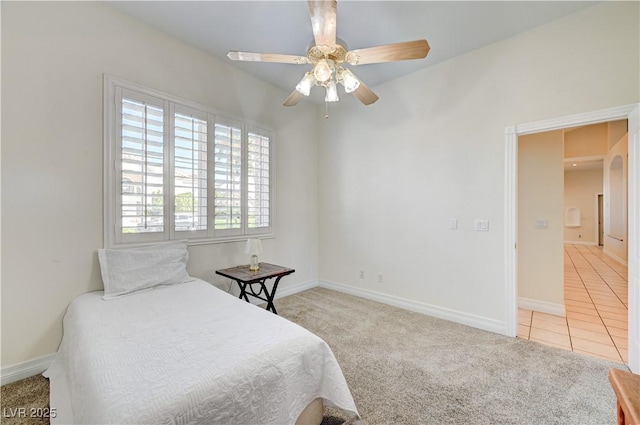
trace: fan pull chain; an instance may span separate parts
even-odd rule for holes
[[[329,118],[328,109],[328,102],[325,102],[325,113],[324,118],[327,119]]]

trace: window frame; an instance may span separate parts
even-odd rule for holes
[[[117,78],[105,73],[103,79],[103,215],[104,248],[112,248],[160,243],[172,240],[187,240],[190,245],[211,244],[246,240],[255,237],[263,239],[275,237],[276,221],[276,165],[275,132],[270,126],[233,116],[217,109]],[[122,189],[121,172],[122,168],[121,149],[122,137],[119,129],[122,121],[122,93],[133,92],[141,98],[163,103],[163,232],[157,232],[126,234],[122,233]],[[175,113],[182,113],[192,111],[195,117],[202,120],[206,115],[207,125],[207,230],[181,231],[175,229]],[[241,175],[241,225],[239,229],[215,230],[215,123],[226,125],[230,124],[240,127],[242,132],[241,151],[242,170]],[[269,137],[269,227],[250,228],[248,222],[248,141],[249,133],[255,133]]]

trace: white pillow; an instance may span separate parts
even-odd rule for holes
[[[98,253],[104,287],[104,300],[111,299],[134,292],[159,286],[175,284],[193,280],[187,273],[186,268],[189,256],[186,241],[178,241],[145,247],[121,249],[99,249]]]

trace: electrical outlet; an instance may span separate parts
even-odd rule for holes
[[[377,276],[377,279],[378,283],[383,283],[384,281],[383,276],[380,272]]]
[[[485,232],[489,231],[489,220],[487,219],[476,219],[475,222],[475,230],[478,231],[485,231]]]
[[[364,278],[365,280],[365,272],[364,270],[360,270],[359,273],[359,278],[363,280]]]

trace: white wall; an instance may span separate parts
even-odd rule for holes
[[[628,233],[627,229],[628,223],[627,211],[628,199],[628,134],[624,135],[611,149],[604,158],[604,202],[605,216],[604,239],[604,253],[613,257],[626,264],[628,259]],[[612,168],[612,162],[617,159],[618,166]]]
[[[608,150],[608,143],[609,123],[601,123],[564,131],[564,158],[571,158],[604,156]]]
[[[352,290],[369,290],[456,312],[505,324],[504,230],[505,126],[633,103],[639,101],[639,47],[638,2],[605,2],[550,24],[374,88],[381,99],[373,106],[342,109],[322,124],[324,139],[320,147],[320,224],[319,263],[321,280],[341,284]],[[490,219],[490,232],[473,231],[475,218]],[[459,230],[449,230],[449,218],[459,219]],[[358,269],[366,270],[365,280],[358,279]],[[376,273],[384,274],[384,283],[377,283]]]
[[[562,130],[525,135],[518,138],[518,297],[553,304],[561,310],[564,303],[563,294],[563,205],[563,137]],[[540,219],[546,221],[546,227],[537,225]]]
[[[294,267],[297,272],[282,281],[281,291],[293,285],[317,281],[317,166],[316,109],[303,102],[295,108],[282,108],[281,104],[288,94],[259,81],[198,50],[161,33],[97,2],[2,2],[2,363],[3,367],[53,353],[57,348],[62,334],[61,319],[69,302],[78,294],[102,288],[96,251],[103,246],[102,225],[102,74],[106,73],[273,126],[276,133],[277,159],[277,239],[264,241],[263,260]],[[209,281],[221,282],[214,274],[215,269],[248,261],[240,243],[190,247],[189,273]]]
[[[624,120],[613,121],[608,123],[607,139],[608,141],[608,148],[607,150],[612,148],[628,131],[628,120],[624,119]]]
[[[598,244],[597,225],[597,194],[603,194],[603,169],[600,167],[595,169],[575,170],[565,170],[564,175],[564,206],[563,211],[571,207],[579,208],[581,215],[581,227],[576,228],[568,227],[564,227],[564,242],[571,242],[586,243],[596,245]]]

